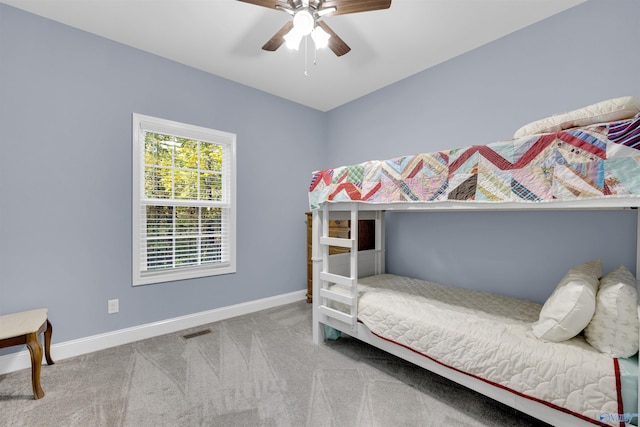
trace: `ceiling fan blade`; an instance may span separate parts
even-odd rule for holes
[[[328,42],[328,47],[339,57],[349,52],[352,49],[327,25],[324,21],[320,21],[316,23],[319,26],[331,36]]]
[[[322,2],[322,9],[327,8],[336,7],[335,11],[327,14],[324,16],[331,16],[354,13],[378,10],[390,8],[391,0],[328,0]]]
[[[292,21],[288,21],[275,35],[262,46],[262,50],[273,51],[278,49],[285,41],[284,37],[293,27]]]
[[[287,1],[273,0],[237,0],[242,2],[251,4],[261,6],[272,9],[277,9],[277,6],[281,6],[288,7],[289,3]]]

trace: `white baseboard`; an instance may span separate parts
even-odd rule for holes
[[[306,289],[272,297],[247,302],[161,321],[128,328],[51,345],[51,355],[54,361],[61,360],[124,344],[186,329],[255,312],[306,299]],[[0,356],[0,374],[11,372],[31,367],[29,351],[26,350]]]

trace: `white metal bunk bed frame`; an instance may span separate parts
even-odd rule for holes
[[[394,344],[372,334],[366,326],[358,322],[357,289],[358,278],[385,273],[384,211],[408,212],[430,211],[581,210],[607,210],[634,209],[638,211],[636,238],[636,277],[640,274],[640,197],[613,197],[611,198],[533,203],[502,203],[446,201],[426,203],[410,203],[372,204],[356,202],[324,202],[320,208],[313,211],[312,221],[313,305],[312,333],[314,343],[319,344],[325,339],[324,324],[331,327],[464,386],[552,425],[573,426],[594,425],[577,417],[487,383],[440,364],[403,346]],[[352,227],[349,239],[328,237],[329,219],[351,220],[351,224],[358,224],[358,220],[375,220],[375,248],[371,250],[357,251],[358,227]],[[345,304],[349,307],[349,314],[330,308],[330,301]],[[350,289],[350,295],[335,292],[329,289],[332,284],[339,284]],[[329,255],[329,245],[351,249],[348,253]],[[638,298],[638,314],[640,319],[640,280],[637,280]],[[640,380],[638,397],[640,401]]]

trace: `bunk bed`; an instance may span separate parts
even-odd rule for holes
[[[637,422],[638,403],[637,358],[639,315],[637,280],[623,267],[603,275],[600,260],[587,260],[580,266],[568,266],[567,274],[544,304],[448,286],[385,273],[385,247],[384,218],[387,211],[478,211],[495,210],[638,209],[640,200],[640,99],[625,96],[524,125],[511,140],[314,171],[308,193],[312,215],[313,309],[313,341],[320,345],[327,332],[347,334],[450,379],[553,425],[623,425]],[[375,249],[358,252],[356,226],[348,239],[327,237],[329,219],[375,220]],[[329,246],[345,247],[349,252],[329,256]],[[636,272],[640,271],[640,229],[638,239]]]

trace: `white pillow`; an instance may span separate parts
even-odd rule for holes
[[[575,127],[586,126],[593,124],[608,122],[627,119],[636,115],[640,110],[640,99],[632,96],[611,99],[594,104],[579,109],[538,120],[523,126],[515,132],[514,137],[515,138],[542,133],[554,132]]]
[[[585,329],[585,339],[594,347],[600,351],[612,357],[630,357],[639,351],[639,335],[640,323],[638,319],[636,279],[624,266],[620,266],[602,278],[596,298],[596,307],[594,315],[590,323]]]
[[[540,313],[539,320],[532,325],[533,333],[537,338],[545,341],[558,342],[572,338],[581,332],[591,320],[595,310],[595,302],[599,279],[602,274],[601,260],[592,260],[569,270],[544,304]]]

